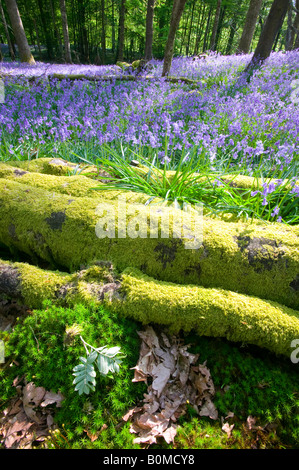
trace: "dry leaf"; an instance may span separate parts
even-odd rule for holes
[[[134,372],[133,382],[143,381],[147,384],[149,378],[151,384],[144,395],[143,406],[136,407],[130,410],[123,417],[124,421],[131,421],[130,432],[138,435],[133,443],[150,445],[157,442],[157,438],[164,438],[167,443],[173,442],[177,431],[176,427],[173,423],[186,412],[186,404],[188,403],[202,416],[208,416],[212,419],[218,419],[218,413],[212,401],[215,390],[210,372],[205,363],[198,366],[195,365],[199,356],[187,352],[188,346],[182,344],[179,338],[175,336],[168,337],[165,333],[156,333],[152,327],[148,325],[143,332],[138,332],[141,339],[140,353],[137,365],[133,368]]]
[[[230,438],[232,434],[232,429],[234,428],[234,424],[230,425],[229,425],[228,421],[227,423],[224,423],[222,427],[222,431],[224,431],[228,436]]]

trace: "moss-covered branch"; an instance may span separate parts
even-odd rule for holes
[[[128,205],[124,216],[118,199],[111,200],[104,193],[95,198],[56,193],[51,185],[48,190],[35,187],[29,183],[25,185],[8,179],[0,178],[0,243],[28,254],[32,258],[42,259],[69,270],[76,270],[83,264],[90,264],[97,260],[110,260],[120,272],[128,266],[132,266],[157,279],[184,284],[192,283],[206,287],[217,287],[276,301],[295,309],[299,309],[299,226],[290,227],[275,223],[269,224],[261,222],[251,224],[227,222],[204,217],[201,226],[203,243],[196,249],[191,249],[190,236],[199,234],[186,230],[183,218],[178,229],[184,228],[180,236],[176,227],[172,228],[171,219],[179,213],[174,210],[170,211],[170,225],[167,218],[159,217],[159,206],[154,206],[158,211],[149,217],[149,206],[140,205],[136,208]],[[151,238],[153,226],[159,229],[153,233],[158,238]],[[164,237],[169,227],[169,238]],[[103,229],[100,239],[98,228]],[[138,219],[134,218],[136,209],[138,214]],[[103,232],[105,221],[107,234]],[[109,230],[115,226],[115,232]]]
[[[0,294],[19,299],[32,308],[40,308],[44,299],[49,299],[56,304],[70,306],[80,303],[87,305],[91,303],[105,303],[110,309],[146,324],[151,323],[166,325],[174,332],[194,330],[200,335],[226,338],[231,341],[243,342],[257,345],[279,354],[290,355],[292,341],[299,337],[299,312],[275,303],[225,290],[205,288],[192,285],[181,286],[171,283],[158,281],[145,275],[134,268],[128,268],[117,279],[111,265],[107,263],[101,263],[72,274],[48,271],[23,263],[8,263],[0,260]]]
[[[0,164],[0,170],[2,178],[5,174],[3,165],[7,168],[7,165],[13,166],[29,172],[37,172],[45,174],[61,176],[62,175],[67,176],[76,172],[91,178],[104,179],[107,174],[107,170],[104,170],[94,165],[77,164],[63,160],[59,158],[41,158],[25,161],[11,161]],[[254,190],[261,189],[264,183],[277,183],[281,180],[267,178],[263,179],[242,175],[224,175],[218,176],[209,175],[209,181],[218,180],[233,187],[243,189],[245,190],[250,189]],[[166,170],[165,175],[170,182],[175,178],[179,177],[181,173],[171,170]],[[135,167],[135,171],[146,176],[148,174],[149,168],[140,164],[138,167]],[[199,180],[207,180],[206,176],[201,177],[198,173],[193,173],[192,178],[196,178],[198,175]],[[156,177],[159,178],[159,175],[164,177],[164,171],[156,172]],[[155,170],[151,168],[151,174],[155,175]],[[299,184],[298,180],[296,184]]]

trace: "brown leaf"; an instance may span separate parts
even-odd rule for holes
[[[251,415],[247,417],[246,424],[249,430],[253,429],[255,428],[256,418],[251,416]]]
[[[199,413],[200,416],[207,416],[212,419],[214,420],[218,419],[218,413],[216,408],[212,401],[208,398],[203,405],[200,410]]]
[[[226,423],[224,423],[222,427],[222,431],[224,431],[228,436],[230,438],[232,434],[232,429],[234,428],[234,424],[230,425],[229,424],[227,421]]]
[[[51,391],[46,391],[45,396],[44,394],[43,400],[40,405],[41,407],[45,407],[51,404],[56,403],[57,408],[58,407],[61,407],[61,403],[64,399],[63,395],[59,392],[57,394]]]

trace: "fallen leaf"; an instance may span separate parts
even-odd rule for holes
[[[230,425],[229,424],[227,421],[226,423],[224,423],[222,427],[222,431],[224,431],[228,436],[230,438],[232,434],[232,429],[234,428],[234,424]]]

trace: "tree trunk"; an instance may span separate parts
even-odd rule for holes
[[[133,268],[129,267],[119,275],[115,274],[112,264],[106,261],[99,262],[71,274],[46,270],[21,262],[8,262],[0,260],[0,295],[19,301],[30,309],[39,309],[43,307],[43,300],[49,300],[57,306],[72,307],[80,303],[87,306],[104,304],[110,310],[132,318],[144,324],[154,323],[169,327],[175,334],[181,330],[187,332],[191,330],[202,336],[223,337],[230,341],[253,344],[279,354],[290,356],[292,339],[299,337],[299,312],[279,304],[229,291],[192,286],[179,285],[158,281]]]
[[[41,45],[39,37],[39,33],[36,21],[37,20],[33,19],[33,22],[35,30],[36,37],[38,50],[39,54],[39,59],[41,62],[42,58],[42,54]]]
[[[165,49],[162,76],[168,75],[170,70],[173,56],[174,48],[174,44],[176,32],[179,26],[180,20],[187,0],[174,0],[169,30],[168,37]]]
[[[49,5],[50,3],[51,14],[53,22],[53,27],[54,29],[57,42],[56,44],[58,44],[58,49],[56,45],[56,54],[61,58],[63,58],[63,47],[62,45],[60,32],[58,27],[57,26],[56,16],[54,7],[53,2],[53,0],[50,0]]]
[[[197,56],[198,52],[200,41],[202,37],[203,27],[204,22],[206,5],[204,4],[200,6],[200,10],[199,12],[198,23],[196,33],[196,39],[195,43],[194,50],[193,54]]]
[[[66,7],[65,0],[60,0],[60,7],[62,23],[63,34],[64,42],[64,50],[65,62],[68,63],[72,63],[71,53],[69,36],[68,25]]]
[[[150,61],[152,59],[152,55],[153,33],[153,25],[154,13],[155,1],[157,0],[148,0],[147,5],[146,26],[145,48],[145,50],[144,57],[146,61]]]
[[[212,33],[210,41],[210,50],[213,51],[215,50],[216,40],[216,38],[218,27],[220,16],[220,15],[222,0],[217,0],[217,3],[215,15],[213,26]]]
[[[184,212],[177,209],[170,209],[169,216],[161,217],[161,206],[144,206],[146,195],[132,192],[128,195],[130,204],[123,206],[126,201],[118,198],[127,194],[120,191],[107,191],[101,183],[82,175],[64,177],[52,175],[56,171],[64,175],[73,166],[58,159],[38,159],[30,162],[20,162],[11,178],[0,177],[1,202],[0,207],[0,243],[15,252],[25,253],[33,259],[40,260],[68,270],[76,270],[82,265],[92,264],[94,260],[111,261],[118,272],[129,266],[142,270],[146,274],[165,282],[199,285],[203,287],[225,289],[277,302],[295,309],[299,309],[299,226],[291,227],[276,223],[270,224],[259,222],[250,224],[250,234],[246,222],[235,223],[203,216],[202,222],[202,244],[193,250],[189,240],[193,230],[188,230],[189,222],[181,219],[180,224],[174,227],[170,221],[183,216]],[[182,238],[178,236],[179,226],[185,226]],[[99,193],[90,189],[92,184],[99,187]],[[30,168],[35,172],[28,176],[26,168]],[[136,210],[140,218],[131,217]],[[148,232],[156,227],[158,232]],[[143,236],[138,232],[144,229]],[[50,171],[51,175],[43,174]]]
[[[48,13],[45,9],[45,4],[44,6],[43,0],[37,0],[37,3],[39,8],[41,21],[43,32],[44,38],[46,43],[47,53],[49,59],[52,60],[54,57],[53,51],[52,36],[51,32],[49,28],[48,17]]]
[[[299,47],[299,42],[297,46],[294,44],[296,35],[297,33],[297,39],[299,36],[299,0],[296,0],[296,10],[297,10],[295,18],[293,24],[291,28],[290,37],[290,51]]]
[[[236,31],[237,25],[236,18],[234,17],[231,24],[230,28],[230,32],[227,44],[225,53],[226,55],[230,55],[232,50],[232,47]]]
[[[191,34],[193,30],[193,22],[194,14],[195,4],[195,0],[194,0],[192,4],[191,17],[189,29],[188,38],[186,48],[186,56],[190,55],[189,54],[190,44]]]
[[[5,0],[8,13],[11,22],[12,30],[13,28],[15,38],[18,48],[21,62],[25,62],[34,65],[35,61],[32,55],[26,36],[23,25],[17,5],[16,0]]]
[[[245,72],[247,72],[258,66],[264,62],[269,56],[272,50],[273,45],[283,22],[288,9],[289,4],[289,0],[274,0],[268,16],[266,20],[265,24],[260,36],[259,41],[251,61],[247,67]]]
[[[119,18],[118,39],[118,45],[117,50],[118,48],[117,57],[117,61],[123,61],[124,59],[124,50],[125,30],[125,16],[126,0],[121,0],[120,10],[119,14]]]
[[[104,66],[106,59],[106,26],[105,7],[105,0],[101,0],[101,61]]]
[[[211,17],[212,11],[212,7],[210,7],[207,20],[207,24],[206,25],[204,38],[203,51],[204,53],[207,50],[208,38],[210,26]]]
[[[115,53],[116,47],[115,27],[115,23],[114,6],[114,1],[116,0],[111,0],[112,12],[111,11],[112,16],[111,20],[112,36],[112,52]]]
[[[1,0],[0,1],[0,8],[1,16],[3,24],[6,37],[8,45],[10,57],[12,61],[15,61],[15,55],[13,45],[10,36],[6,20],[4,12],[2,5]]]
[[[251,0],[247,13],[244,27],[240,41],[237,52],[241,54],[242,53],[246,54],[250,52],[250,48],[254,34],[259,15],[263,1],[264,0]]]
[[[216,36],[214,49],[215,49],[216,52],[218,48],[218,43],[221,36],[221,32],[223,25],[226,12],[226,7],[225,5],[222,9],[221,7],[219,22],[218,21],[218,26]]]

